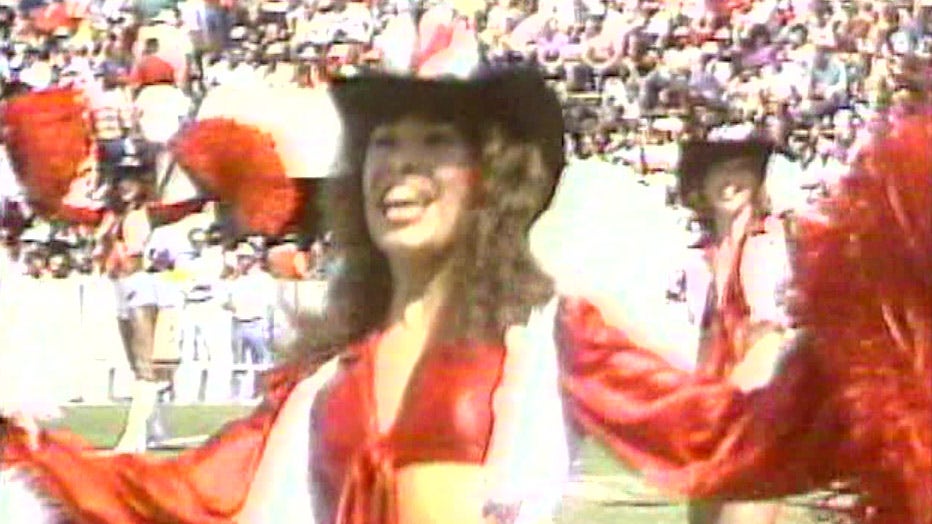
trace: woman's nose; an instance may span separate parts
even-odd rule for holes
[[[429,159],[415,148],[409,147],[395,151],[389,161],[390,174],[397,176],[417,174],[426,175],[430,175],[430,170],[427,168]]]

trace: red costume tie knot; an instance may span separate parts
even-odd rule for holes
[[[336,524],[397,524],[397,511],[395,481],[395,468],[396,458],[391,441],[386,437],[379,437],[372,440],[360,450],[354,459],[341,496]]]

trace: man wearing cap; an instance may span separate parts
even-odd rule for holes
[[[241,49],[231,49],[225,52],[225,58],[216,64],[210,71],[210,77],[207,83],[209,86],[228,85],[246,85],[258,81],[258,76],[256,72],[245,60],[245,52]]]
[[[680,196],[685,205],[695,210],[700,220],[709,225],[708,240],[703,247],[708,268],[694,267],[686,282],[687,294],[701,293],[705,288],[706,301],[703,311],[692,311],[692,317],[701,319],[698,370],[716,377],[728,377],[742,388],[753,389],[768,380],[779,351],[789,336],[789,320],[782,306],[782,290],[788,277],[789,265],[781,222],[768,220],[765,207],[764,178],[773,147],[767,141],[748,140],[720,142],[693,141],[683,144],[679,165]],[[690,506],[689,521],[694,524],[774,523],[778,515],[779,506],[766,503],[715,503],[697,502]]]
[[[168,62],[159,56],[158,57],[161,45],[158,39],[154,38],[149,38],[145,42],[142,56],[139,58],[130,75],[130,83],[137,92],[147,86],[163,84],[175,84],[176,72],[174,67]]]
[[[248,242],[242,241],[235,251],[236,263],[236,277],[229,283],[226,307],[233,313],[233,334],[234,362],[238,364],[250,364],[254,366],[269,367],[273,360],[270,347],[273,302],[276,295],[276,288],[274,280],[261,266],[257,249]],[[240,383],[239,393],[240,400],[248,400],[254,396],[255,370],[246,370],[244,380]]]

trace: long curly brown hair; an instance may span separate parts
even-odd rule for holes
[[[532,308],[547,301],[553,294],[553,282],[538,266],[530,253],[527,236],[530,226],[548,204],[554,192],[559,172],[550,162],[541,144],[521,139],[505,125],[475,119],[425,101],[415,115],[425,120],[451,123],[464,134],[478,153],[482,173],[479,205],[470,214],[471,232],[457,244],[451,254],[456,282],[444,311],[444,322],[430,335],[433,343],[467,342],[501,344],[507,327],[526,322]],[[325,226],[333,232],[335,241],[343,257],[343,269],[331,280],[326,311],[319,317],[298,319],[299,339],[291,350],[294,357],[316,359],[338,353],[349,344],[383,327],[393,293],[393,284],[386,257],[373,244],[366,225],[362,195],[362,169],[370,131],[378,122],[360,122],[346,130],[344,159],[339,175],[329,180],[322,192],[322,207]]]

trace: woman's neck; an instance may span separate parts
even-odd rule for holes
[[[449,296],[452,286],[452,265],[450,259],[429,259],[416,262],[409,260],[390,262],[394,285],[393,295],[388,316],[388,325],[393,326],[401,324],[410,329],[428,329]]]
[[[717,241],[719,245],[738,241],[742,237],[750,222],[753,214],[753,210],[751,206],[746,206],[734,214],[717,214],[715,220],[715,226]]]

